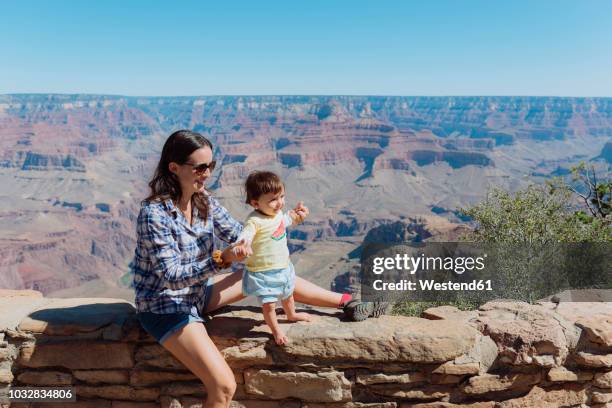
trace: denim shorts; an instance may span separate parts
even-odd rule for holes
[[[194,322],[200,322],[204,323],[206,320],[202,315],[207,308],[211,296],[214,283],[213,279],[209,279],[205,288],[204,303],[202,311],[198,310],[196,306],[191,307],[190,313],[181,312],[162,314],[150,312],[138,312],[137,317],[145,331],[157,340],[161,344],[172,335],[188,324]]]
[[[279,299],[285,299],[292,295],[295,285],[295,272],[293,264],[289,261],[289,265],[285,268],[258,272],[250,272],[245,268],[243,273],[242,286],[243,295],[248,296],[256,296],[260,305],[262,304],[275,302]]]

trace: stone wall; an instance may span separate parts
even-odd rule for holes
[[[358,323],[342,321],[334,310],[313,311],[317,320],[311,323],[283,324],[290,339],[290,345],[280,347],[275,345],[257,308],[225,308],[213,317],[207,329],[234,372],[238,385],[233,404],[237,407],[311,408],[320,407],[432,408],[451,407],[491,408],[534,407],[610,407],[612,398],[612,303],[569,303],[532,305],[515,302],[485,304],[479,311],[463,312],[448,306],[427,310],[422,318],[387,316]],[[51,299],[34,292],[2,291],[0,295],[0,387],[5,393],[8,386],[73,386],[77,395],[76,403],[42,404],[11,403],[10,407],[192,408],[201,406],[206,390],[196,378],[139,327],[132,304],[116,299]]]

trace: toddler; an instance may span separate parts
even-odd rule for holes
[[[236,252],[247,256],[243,278],[243,295],[255,295],[262,307],[264,317],[278,345],[285,345],[289,340],[279,326],[276,314],[276,302],[279,298],[289,321],[311,321],[311,316],[306,313],[296,313],[293,295],[295,283],[295,271],[289,257],[286,228],[293,224],[301,223],[308,214],[308,209],[300,201],[293,210],[283,213],[285,198],[284,185],[277,174],[267,171],[257,171],[250,174],[245,182],[246,202],[255,209],[249,214],[238,242],[245,241],[233,248]]]

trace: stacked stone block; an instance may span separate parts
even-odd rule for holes
[[[411,408],[612,407],[612,305],[608,303],[571,303],[530,305],[518,302],[490,302],[476,311],[462,312],[448,306],[428,310],[423,318],[388,316],[357,323],[342,321],[334,310],[313,310],[315,322],[283,323],[291,342],[285,347],[276,346],[257,308],[228,307],[214,315],[206,329],[233,371],[238,385],[233,406],[248,408],[360,408]],[[201,407],[207,390],[194,375],[142,330],[130,303],[115,299],[47,299],[33,294],[6,296],[0,302],[0,388],[6,392],[8,386],[72,386],[76,391],[77,403],[12,403],[10,407],[190,408]]]

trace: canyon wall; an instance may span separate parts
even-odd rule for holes
[[[357,247],[369,229],[384,222],[392,223],[405,218],[428,217],[428,223],[450,222],[456,226],[467,222],[457,211],[483,199],[490,187],[498,187],[513,191],[555,175],[567,174],[570,167],[585,159],[609,164],[612,133],[612,99],[608,98],[498,97],[258,96],[164,97],[132,97],[101,95],[24,94],[0,96],[0,287],[38,290],[56,297],[131,297],[129,267],[135,244],[135,220],[166,137],[177,129],[193,129],[212,139],[215,158],[219,163],[206,185],[237,220],[243,220],[250,209],[244,204],[242,184],[250,170],[265,169],[279,173],[287,186],[287,205],[303,200],[312,212],[306,223],[290,230],[294,263],[302,263],[298,273],[328,287],[336,275],[348,272],[341,260]]]

